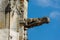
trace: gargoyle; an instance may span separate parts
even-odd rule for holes
[[[41,25],[45,23],[49,23],[49,21],[50,21],[48,17],[44,17],[42,18],[33,18],[27,19],[27,24],[25,23],[24,27],[27,28],[31,28],[32,27]]]

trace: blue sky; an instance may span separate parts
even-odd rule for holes
[[[41,18],[45,16],[49,17],[50,19],[50,23],[48,24],[44,24],[40,26],[37,26],[33,28],[28,29],[28,39],[31,40],[60,40],[60,0],[29,0],[29,2],[28,7],[29,5],[28,10],[28,18],[36,18],[40,17]]]

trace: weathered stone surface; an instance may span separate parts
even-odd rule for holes
[[[5,27],[5,16],[4,12],[0,12],[0,29]]]
[[[8,3],[8,0],[0,0],[0,29],[5,27],[5,9]]]
[[[3,11],[1,12],[5,11],[5,9],[8,3],[8,0],[0,0],[0,11]]]
[[[9,33],[8,29],[0,29],[0,40],[8,40],[8,31]]]

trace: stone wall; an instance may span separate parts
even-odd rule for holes
[[[8,2],[8,0],[0,0],[0,29],[3,28],[5,28],[5,7],[7,6]]]
[[[19,40],[20,39],[20,40],[26,40],[26,37],[25,37],[26,35],[24,34],[24,25],[21,24],[19,24],[21,22],[20,20],[21,20],[21,18],[22,18],[22,22],[24,19],[27,19],[27,8],[28,8],[28,2],[25,0],[23,1],[23,4],[18,1],[21,1],[21,0],[18,0],[14,2],[13,0],[10,1],[11,2],[11,12],[10,13],[7,13],[5,14],[5,9],[8,3],[8,0],[1,0],[0,2],[2,3],[0,4],[0,38],[1,40],[8,40],[9,39],[9,40]],[[21,10],[20,8],[23,8],[23,10]],[[21,6],[21,4],[23,5]],[[22,15],[19,14],[22,14]],[[23,17],[20,17],[23,16]],[[16,3],[14,4],[14,3]],[[22,12],[24,12],[22,13]],[[10,28],[8,29],[8,28]],[[3,31],[1,32],[1,31]],[[6,35],[8,35],[6,36]],[[23,6],[23,7],[22,6]],[[2,29],[3,28],[3,29]]]
[[[4,12],[0,12],[0,29],[4,28],[5,26],[5,16]]]

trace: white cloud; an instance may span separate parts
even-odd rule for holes
[[[43,6],[49,6],[49,0],[37,0],[38,5]]]
[[[52,12],[51,12],[49,16],[51,19],[60,19],[60,12],[56,11]]]
[[[60,8],[60,0],[36,0],[37,4],[40,6],[44,7],[48,7],[49,5],[49,7]]]

